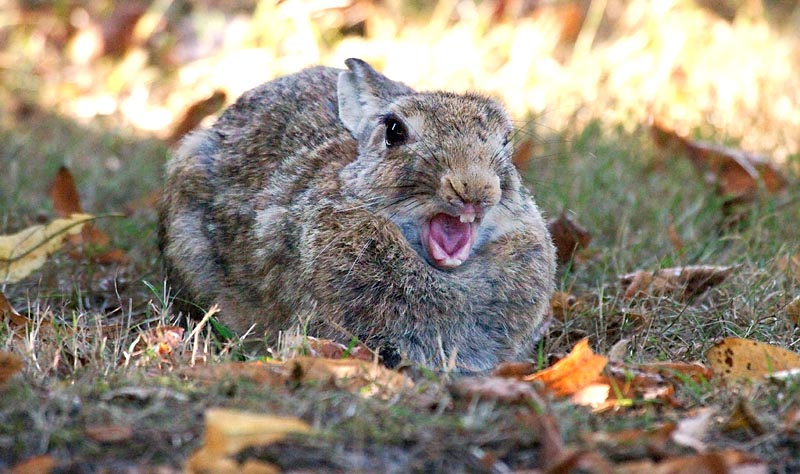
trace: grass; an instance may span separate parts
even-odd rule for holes
[[[47,182],[63,162],[71,163],[86,210],[100,214],[126,210],[128,216],[99,223],[132,258],[129,265],[115,268],[55,255],[42,270],[18,284],[2,289],[16,309],[40,321],[59,320],[53,339],[40,335],[29,340],[24,374],[5,387],[0,405],[0,464],[4,469],[32,456],[47,452],[59,460],[62,471],[89,472],[143,465],[178,473],[187,456],[202,443],[204,408],[220,406],[298,416],[311,423],[317,435],[282,442],[250,454],[290,469],[438,472],[485,472],[487,453],[511,468],[542,466],[542,442],[526,420],[524,407],[456,398],[446,389],[447,378],[432,374],[417,378],[417,388],[387,401],[365,399],[342,390],[311,384],[269,387],[243,379],[200,380],[127,357],[137,333],[136,324],[172,321],[160,275],[155,238],[155,212],[141,202],[158,187],[166,149],[156,142],[125,135],[110,128],[87,129],[62,118],[43,113],[0,131],[0,147],[6,154],[0,173],[15,178],[2,191],[2,233],[13,231],[48,213]],[[798,349],[800,330],[787,319],[784,307],[799,291],[797,275],[778,268],[780,257],[800,253],[792,223],[800,221],[800,206],[792,205],[800,191],[794,178],[786,196],[764,197],[742,209],[743,218],[729,226],[721,199],[703,183],[682,157],[659,155],[643,131],[627,133],[594,125],[540,139],[551,144],[532,160],[527,178],[548,215],[571,211],[593,235],[592,244],[573,267],[560,273],[559,286],[581,300],[580,308],[555,324],[542,344],[542,354],[565,352],[584,335],[601,354],[622,338],[632,338],[627,356],[631,361],[698,360],[717,337],[736,335]],[[714,446],[735,447],[763,456],[778,473],[798,468],[799,439],[777,427],[800,393],[797,381],[784,386],[769,385],[738,394],[712,384],[687,383],[677,386],[681,409],[634,399],[632,408],[597,415],[559,400],[549,406],[568,445],[584,446],[591,433],[650,427],[680,419],[690,408],[710,405],[727,414],[738,397],[745,397],[770,429],[766,435],[726,434],[717,423],[709,435]],[[649,297],[629,303],[622,301],[618,275],[635,270],[692,264],[738,265],[735,273],[723,284],[686,302],[672,297]],[[86,435],[87,428],[98,425],[131,426],[132,437],[123,443],[95,441]],[[94,317],[135,326],[115,339],[101,339]],[[7,331],[0,328],[0,347],[18,347]],[[666,230],[673,224],[684,247],[676,249]],[[210,353],[211,364],[235,357]],[[113,156],[120,160],[112,172],[104,164]],[[608,448],[611,460],[627,456]]]

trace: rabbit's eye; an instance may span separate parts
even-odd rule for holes
[[[393,117],[388,117],[385,121],[386,130],[385,135],[385,142],[387,147],[393,147],[405,143],[408,137],[407,129],[401,121]]]

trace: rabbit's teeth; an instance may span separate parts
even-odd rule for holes
[[[465,223],[471,223],[475,221],[475,214],[459,214],[460,222]]]

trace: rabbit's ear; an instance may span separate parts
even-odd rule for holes
[[[390,80],[376,71],[369,64],[359,59],[351,58],[344,61],[350,71],[344,71],[339,74],[337,86],[338,90],[338,98],[339,116],[345,126],[356,138],[360,137],[369,118],[380,114],[383,107],[392,100],[393,96],[411,94],[413,90],[401,83]]]

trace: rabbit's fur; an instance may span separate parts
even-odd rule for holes
[[[398,354],[430,367],[472,371],[488,370],[499,362],[527,355],[545,328],[555,269],[554,247],[540,213],[511,162],[511,123],[501,105],[481,95],[440,92],[419,93],[376,72],[362,60],[348,59],[348,71],[318,66],[269,82],[244,94],[210,129],[187,136],[169,163],[161,214],[161,244],[169,280],[181,298],[189,298],[202,306],[219,303],[224,324],[243,335],[248,330],[274,343],[281,329],[348,342],[353,336],[380,351],[391,364]]]

